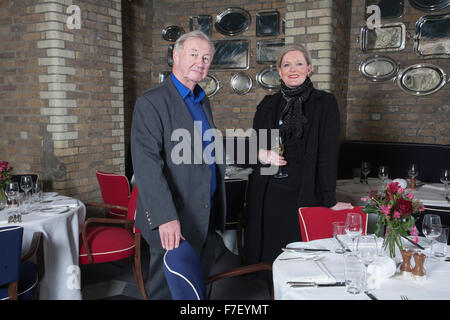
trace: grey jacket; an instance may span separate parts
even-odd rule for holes
[[[213,218],[213,226],[220,231],[224,229],[226,214],[225,186],[224,182],[225,172],[225,162],[217,160],[220,164],[216,165],[217,177],[217,185],[215,195],[215,208],[210,209],[210,181],[211,171],[208,163],[194,164],[193,159],[190,164],[175,164],[171,159],[173,148],[177,146],[174,152],[178,155],[181,142],[190,144],[192,159],[198,149],[194,148],[194,125],[193,120],[184,102],[173,83],[170,76],[162,84],[146,91],[138,99],[135,105],[131,133],[131,150],[134,174],[139,193],[137,207],[135,227],[139,229],[151,247],[161,248],[158,226],[176,219],[180,220],[182,234],[199,253],[202,248],[207,236],[210,219]],[[177,129],[186,129],[192,140],[178,141],[171,141],[172,132]],[[202,101],[203,108],[211,128],[215,128],[208,99],[206,96]]]

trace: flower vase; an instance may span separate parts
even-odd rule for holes
[[[383,246],[384,250],[388,253],[390,258],[394,259],[397,262],[401,262],[402,258],[401,256],[401,252],[403,249],[402,241],[401,236],[396,229],[391,229],[387,227],[386,230],[384,237]]]

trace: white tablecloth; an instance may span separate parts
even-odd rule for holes
[[[86,211],[85,205],[81,202],[78,202],[78,207],[70,208],[68,212],[60,213],[48,213],[34,211],[28,214],[22,215],[22,223],[16,224],[24,227],[22,254],[26,253],[29,249],[34,232],[43,232],[43,238],[45,269],[45,273],[43,278],[40,283],[39,299],[44,300],[82,300],[80,285],[80,273],[78,265],[79,249],[79,234],[85,219]],[[7,214],[4,210],[0,212],[0,226],[9,225],[14,225],[7,223]],[[67,197],[58,196],[54,198],[66,201],[72,199]]]
[[[437,262],[426,261],[425,266],[427,277],[425,281],[417,281],[405,278],[399,273],[392,277],[381,281],[381,285],[379,289],[370,290],[371,292],[378,300],[401,300],[400,296],[405,295],[411,300],[446,300],[450,299],[450,262],[445,262],[442,257],[441,260]],[[297,260],[279,260],[280,258],[291,257],[296,254],[284,252],[277,257],[273,264],[274,297],[278,300],[371,300],[365,293],[353,294],[347,293],[345,287],[293,288],[286,284],[286,281],[292,281],[293,274],[300,278],[307,271],[301,269],[306,265],[305,261]],[[344,259],[342,254],[336,254],[332,252],[325,254],[321,260],[328,270],[337,281],[344,281]],[[322,239],[309,242],[306,244],[329,248],[334,251],[335,245],[332,239]]]

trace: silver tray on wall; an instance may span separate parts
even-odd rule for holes
[[[360,44],[362,52],[388,51],[399,51],[405,49],[406,35],[406,29],[404,23],[393,23],[391,24],[385,24],[378,28],[370,29],[366,26],[361,29]]]
[[[260,12],[256,13],[256,36],[260,37],[271,36],[278,36],[280,32],[280,13],[277,11],[272,11],[268,12]]]
[[[365,12],[366,12],[365,20],[367,20],[371,14],[367,13],[367,8],[371,5],[377,5],[380,9],[380,13],[381,19],[394,19],[402,17],[404,12],[404,0],[399,0],[395,1],[391,0],[366,0],[365,8],[366,8]]]
[[[263,88],[269,91],[275,91],[280,89],[281,85],[280,81],[280,77],[277,68],[274,66],[268,66],[268,67],[261,69],[258,73],[256,77],[257,83]]]
[[[212,70],[229,69],[249,69],[249,60],[250,54],[249,49],[250,45],[249,40],[245,39],[234,39],[232,40],[219,40],[212,42],[214,43],[215,51],[211,67]]]
[[[249,75],[243,72],[239,72],[239,73],[233,75],[230,82],[231,87],[233,91],[234,92],[240,95],[243,95],[249,92],[252,87],[252,80]]]
[[[359,70],[362,76],[371,81],[376,82],[381,81],[385,81],[394,78],[397,74],[399,70],[399,66],[397,62],[391,58],[386,56],[376,55],[369,57],[360,63]]]
[[[199,84],[205,92],[205,94],[209,97],[210,97],[217,93],[220,88],[220,84],[217,78],[211,75],[207,75],[205,79],[199,83]]]
[[[414,42],[414,50],[417,55],[426,57],[427,58],[446,58],[450,57],[450,13],[445,14],[435,15],[429,15],[421,17],[416,23]]]
[[[199,30],[201,31],[210,37],[211,37],[212,31],[212,19],[211,15],[199,15],[197,16],[191,16],[190,19],[190,31]]]
[[[436,92],[444,86],[447,81],[446,77],[447,77],[446,73],[439,67],[431,64],[417,64],[410,66],[400,72],[397,78],[397,85],[405,92],[416,96],[428,95]]]
[[[450,0],[409,0],[410,5],[415,8],[419,10],[428,11],[440,10],[450,5]]]
[[[222,11],[216,16],[215,21],[215,27],[217,31],[225,35],[232,36],[245,32],[249,28],[251,21],[251,17],[248,11],[244,9],[236,7],[230,7]]]
[[[164,28],[162,32],[163,39],[167,41],[175,42],[181,35],[185,33],[183,28],[178,26],[169,26],[165,28]]]
[[[256,44],[256,63],[272,63],[276,61],[281,50],[285,44],[284,39],[273,39],[275,40],[270,40],[258,41]]]

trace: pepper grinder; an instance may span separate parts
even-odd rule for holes
[[[415,177],[411,177],[410,184],[411,182],[411,189],[416,189],[416,179]]]
[[[425,254],[417,252],[413,254],[415,265],[414,269],[412,271],[412,275],[413,273],[415,279],[418,280],[425,280],[426,278],[426,272],[424,267],[424,263],[426,258]]]
[[[411,273],[413,270],[411,266],[411,259],[413,255],[413,253],[409,250],[401,250],[402,259],[402,263],[400,267],[401,274],[408,277],[411,276]]]

